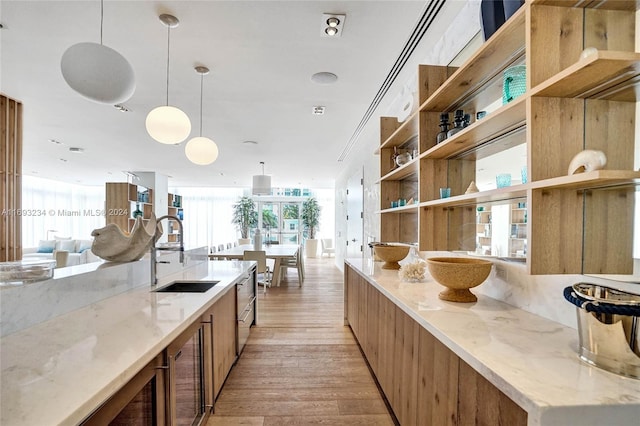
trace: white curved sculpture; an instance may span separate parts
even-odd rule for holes
[[[137,217],[130,234],[126,235],[116,224],[109,224],[102,228],[93,230],[91,234],[94,238],[91,250],[94,254],[107,261],[120,262],[129,262],[139,260],[149,250],[149,246],[154,240],[157,224],[155,214],[152,213],[150,219],[145,226],[142,217]],[[162,228],[158,227],[158,239],[162,232]]]
[[[583,150],[573,157],[568,168],[568,176],[580,172],[588,172],[602,169],[606,164],[607,160],[604,152],[597,150]]]

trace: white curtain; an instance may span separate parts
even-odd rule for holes
[[[216,246],[223,244],[232,243],[238,239],[240,235],[232,221],[233,213],[233,206],[247,190],[240,188],[217,188],[181,187],[170,189],[171,192],[182,196],[184,239],[186,247]]]
[[[24,176],[22,183],[22,243],[24,248],[34,247],[38,245],[39,240],[53,239],[54,235],[61,237],[70,237],[74,239],[90,239],[92,230],[105,226],[104,208],[105,190],[104,186],[90,186],[78,185],[28,176]]]

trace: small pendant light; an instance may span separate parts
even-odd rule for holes
[[[168,31],[167,54],[167,78],[166,105],[157,107],[147,115],[145,124],[147,131],[152,138],[157,141],[164,144],[177,144],[185,140],[189,135],[191,131],[191,123],[188,117],[183,111],[176,107],[169,105],[169,72],[170,32],[171,28],[175,28],[179,25],[179,21],[176,17],[167,14],[163,14],[158,17],[162,23],[167,26]]]
[[[254,175],[253,178],[252,195],[271,195],[271,176],[264,174],[264,165],[265,163],[261,161],[260,163],[262,166],[262,175]]]
[[[185,154],[190,161],[198,165],[208,165],[212,163],[217,159],[219,151],[215,142],[208,138],[202,136],[203,108],[203,77],[209,73],[209,68],[202,66],[196,66],[195,69],[196,73],[200,74],[201,79],[200,96],[200,136],[190,139],[185,147]]]
[[[101,0],[100,31],[100,43],[86,42],[74,44],[65,51],[61,59],[61,71],[64,79],[69,86],[80,95],[95,102],[113,105],[124,102],[132,96],[135,90],[135,75],[133,69],[127,60],[117,51],[102,44],[103,22],[103,0]]]

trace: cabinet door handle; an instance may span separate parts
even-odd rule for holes
[[[240,322],[245,323],[250,314],[251,314],[252,310],[253,309],[247,309],[249,310],[245,310],[246,314],[244,317],[244,318],[237,320]]]

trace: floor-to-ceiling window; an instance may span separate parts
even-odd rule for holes
[[[61,237],[70,237],[76,239],[90,239],[92,230],[105,226],[104,207],[105,191],[104,186],[89,186],[73,184],[28,176],[24,176],[22,191],[22,241],[23,247],[36,247],[40,240],[52,239],[56,236]]]

